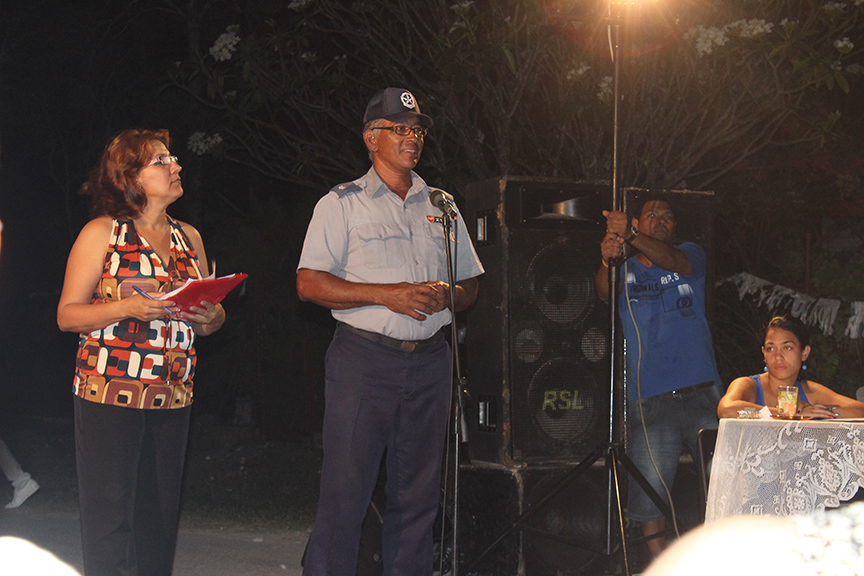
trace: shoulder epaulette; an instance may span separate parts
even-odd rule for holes
[[[331,189],[331,192],[335,192],[340,198],[350,193],[358,192],[362,190],[360,186],[354,182],[346,182],[338,185]]]

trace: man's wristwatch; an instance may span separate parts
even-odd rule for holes
[[[632,243],[639,234],[639,230],[635,227],[631,227],[630,235],[627,236],[624,240],[624,242],[629,244]]]

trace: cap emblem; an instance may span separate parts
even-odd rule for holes
[[[414,99],[411,93],[406,91],[402,93],[400,98],[402,103],[406,108],[413,109],[416,107]]]

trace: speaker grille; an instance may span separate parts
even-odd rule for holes
[[[608,307],[597,299],[593,282],[594,273],[600,264],[599,245],[604,229],[601,206],[609,193],[608,186],[547,179],[507,178],[473,184],[466,189],[466,219],[485,269],[477,302],[467,317],[466,353],[469,431],[468,444],[471,460],[513,465],[577,463],[607,438],[608,421],[609,357]]]
[[[565,238],[558,238],[555,244],[542,247],[528,264],[525,279],[527,291],[532,304],[536,306],[546,319],[558,325],[570,325],[584,318],[594,301],[592,273],[586,260],[568,246]],[[536,240],[527,240],[537,245]]]
[[[597,244],[593,233],[536,229],[518,229],[511,235],[510,340],[513,344],[510,369],[512,380],[512,444],[514,459],[525,461],[575,460],[587,454],[597,441],[603,438],[601,422],[605,420],[605,394],[608,384],[602,377],[605,367],[602,363],[608,358],[607,338],[602,330],[603,319],[597,308],[604,307],[597,299],[593,284],[594,267],[588,254],[597,252]]]

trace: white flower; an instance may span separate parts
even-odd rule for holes
[[[236,45],[240,42],[240,38],[237,33],[240,27],[239,25],[232,25],[227,27],[225,32],[219,36],[214,44],[209,51],[215,60],[220,61],[225,61],[231,59],[232,55],[236,50]]]
[[[223,139],[219,133],[215,133],[211,136],[209,136],[203,132],[199,131],[191,134],[186,145],[188,149],[197,155],[201,155],[214,152],[218,145],[222,143]]]
[[[770,33],[774,24],[767,22],[763,19],[753,19],[749,20],[744,19],[724,25],[724,31],[738,35],[744,38],[753,38],[762,34]]]
[[[473,4],[473,0],[466,0],[461,2],[460,2],[450,6],[450,9],[459,12],[463,12],[468,10]]]
[[[699,25],[690,29],[684,36],[685,39],[695,38],[696,49],[699,56],[702,57],[708,54],[711,54],[714,48],[725,45],[728,41],[728,37],[725,32],[725,30],[714,27],[707,28],[701,25]]]
[[[566,76],[567,80],[572,81],[576,79],[585,75],[591,68],[586,62],[581,62],[578,68],[571,69]]]
[[[289,9],[300,12],[310,4],[312,0],[293,0],[288,6]]]
[[[837,14],[844,11],[847,5],[843,2],[827,2],[821,7],[826,11],[833,14]]]
[[[473,4],[473,0],[467,0],[451,5],[450,9],[456,13],[458,20],[450,27],[449,32],[451,33],[460,28],[467,28],[466,18],[467,18],[471,7]]]
[[[774,24],[761,19],[743,19],[728,24],[720,28],[699,25],[692,28],[684,35],[684,39],[694,39],[698,55],[702,57],[713,52],[714,48],[725,45],[728,41],[730,35],[746,38],[754,38],[772,31]],[[785,19],[781,23],[784,27],[795,26]]]
[[[854,63],[846,66],[846,72],[850,74],[857,75],[864,75],[864,66],[858,63]],[[864,0],[860,1],[864,2]]]
[[[309,63],[315,62],[317,60],[317,56],[314,52],[308,51],[306,52],[305,52],[300,55],[300,59],[301,59]]]
[[[843,37],[843,39],[835,40],[833,44],[836,49],[843,54],[848,54],[854,48],[854,44],[850,41],[848,37]]]
[[[187,142],[187,148],[194,153],[199,155],[203,154],[206,150],[205,151],[204,141],[207,137],[205,133],[199,131],[192,134],[189,138]]]
[[[463,28],[467,28],[467,24],[463,21],[459,21],[452,24],[447,33],[451,33],[458,29]]]
[[[788,18],[783,18],[780,23],[780,26],[787,30],[792,30],[798,27],[799,21],[797,20],[791,20]]]
[[[599,90],[597,94],[598,99],[605,102],[609,100],[613,97],[613,80],[611,76],[604,76],[598,84]]]

